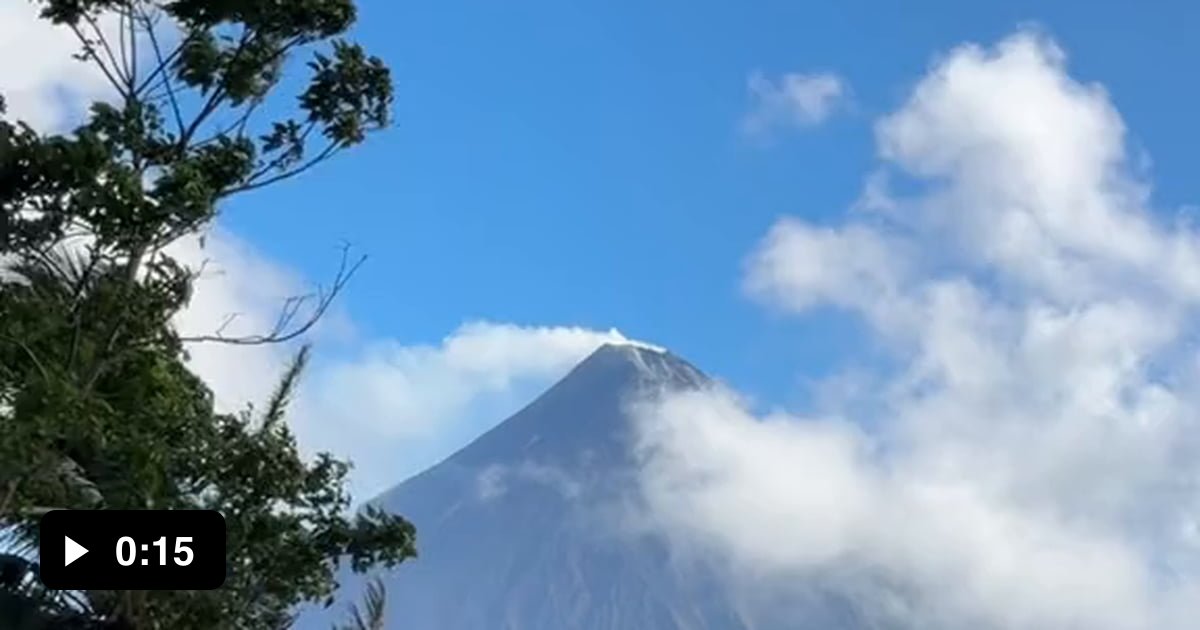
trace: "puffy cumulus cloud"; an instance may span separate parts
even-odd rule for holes
[[[1065,55],[1050,40],[1024,33],[989,50],[969,45],[955,50],[918,85],[905,107],[877,123],[878,145],[885,160],[912,175],[933,181],[931,193],[895,214],[928,237],[940,236],[962,261],[997,273],[1001,278],[1060,301],[1108,298],[1126,293],[1131,280],[1161,291],[1164,299],[1195,301],[1200,277],[1199,246],[1195,232],[1157,225],[1146,213],[1148,186],[1132,171],[1124,144],[1125,127],[1102,87],[1074,82],[1065,71]]]
[[[1103,89],[1070,78],[1063,52],[1043,35],[1020,31],[992,47],[961,46],[938,60],[901,107],[876,125],[882,170],[914,179],[916,191],[904,197],[888,192],[884,175],[868,178],[865,202],[840,225],[815,225],[789,218],[775,226],[748,260],[747,289],[761,301],[799,314],[824,305],[855,314],[894,356],[882,375],[841,392],[816,415],[754,417],[733,394],[720,390],[671,395],[639,406],[641,487],[650,516],[670,538],[719,554],[736,570],[730,575],[797,591],[835,570],[856,576],[830,585],[900,628],[1171,630],[1189,628],[1200,615],[1200,396],[1200,355],[1195,344],[1200,233],[1149,208],[1148,184],[1127,160],[1122,121]]]
[[[91,101],[112,96],[113,90],[103,75],[91,65],[77,61],[71,56],[81,50],[80,42],[69,29],[55,26],[38,18],[40,4],[26,1],[10,0],[0,5],[0,90],[13,117],[23,120],[36,129],[43,130],[58,129],[71,123],[75,115]],[[107,19],[97,24],[114,42],[118,27],[116,19]]]
[[[1183,628],[1200,592],[1193,580],[1172,578],[1172,584],[1161,586],[1147,551],[1112,522],[998,491],[984,479],[968,473],[928,470],[936,462],[905,453],[880,453],[879,441],[843,419],[784,417],[755,418],[728,392],[710,391],[672,395],[642,410],[643,449],[642,494],[657,524],[684,549],[714,552],[733,569],[730,578],[783,591],[808,592],[812,582],[837,573],[842,579],[827,586],[843,588],[868,615],[905,628]]]
[[[847,95],[847,87],[845,81],[837,75],[825,72],[808,74],[800,73],[787,73],[773,79],[760,72],[755,72],[747,79],[747,88],[751,102],[749,110],[742,120],[742,130],[753,136],[759,137],[781,128],[804,128],[822,123],[834,112]]]
[[[894,251],[902,245],[865,226],[853,226],[843,229],[813,226],[791,218],[782,220],[772,227],[755,260],[750,263],[745,284],[751,294],[793,310],[801,310],[824,303],[848,307],[865,306],[882,295],[893,295],[899,290],[905,274],[904,261],[894,256]]]

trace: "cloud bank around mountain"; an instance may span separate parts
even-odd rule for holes
[[[875,124],[881,171],[870,175],[863,199],[839,224],[823,225],[788,217],[774,226],[750,257],[745,285],[754,300],[800,315],[827,306],[861,319],[893,365],[832,404],[801,415],[753,416],[733,392],[720,389],[674,396],[640,407],[641,489],[651,516],[670,539],[724,559],[735,582],[795,593],[837,570],[837,589],[870,617],[913,628],[1184,630],[1200,619],[1200,359],[1195,341],[1200,300],[1200,232],[1186,222],[1150,207],[1149,183],[1130,162],[1122,120],[1103,87],[1071,79],[1063,50],[1043,34],[1021,30],[993,46],[961,45],[939,58],[898,109]],[[899,176],[914,193],[895,195],[885,185]]]

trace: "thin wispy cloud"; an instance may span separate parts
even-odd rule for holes
[[[809,73],[786,73],[774,78],[757,71],[750,75],[747,81],[749,108],[741,122],[741,130],[750,137],[763,138],[782,131],[807,128],[821,124],[838,110],[848,95],[847,85],[840,76],[829,72]]]
[[[641,407],[642,494],[652,519],[669,539],[727,560],[734,585],[801,594],[815,582],[848,598],[867,617],[893,628],[1184,630],[1200,618],[1200,361],[1194,341],[1200,296],[1200,234],[1149,206],[1148,183],[1130,163],[1123,121],[1103,88],[1071,78],[1063,51],[1045,36],[1022,31],[991,47],[964,45],[949,52],[917,84],[905,103],[875,126],[882,167],[915,180],[917,193],[902,197],[888,191],[878,175],[867,180],[872,204],[832,227],[789,217],[773,227],[750,258],[746,289],[762,303],[800,315],[828,306],[858,317],[898,367],[857,385],[814,413],[755,417],[734,393],[722,389],[674,396]]]

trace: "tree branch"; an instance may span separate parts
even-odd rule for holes
[[[16,495],[20,480],[18,477],[9,481],[7,490],[6,490],[2,501],[0,499],[0,517],[8,513],[10,503],[12,503]]]
[[[181,137],[179,144],[180,150],[186,149],[191,139],[205,119],[213,113],[224,99],[226,95],[223,86],[219,85],[202,108],[201,112]],[[279,60],[294,48],[307,42],[305,36],[296,36],[278,48],[264,63],[269,64]],[[240,58],[246,46],[257,36],[257,32],[245,31],[230,61],[231,65]]]
[[[203,147],[231,134],[235,137],[243,137],[250,118],[261,104],[262,100],[255,100],[245,107],[242,113],[230,124],[226,127],[216,132],[211,136],[202,140],[193,143],[193,148]]]
[[[101,257],[97,246],[92,245],[87,265],[83,270],[78,279],[73,290],[72,319],[72,339],[67,364],[67,370],[73,370],[78,356],[83,327],[83,321],[81,307],[84,303],[83,294],[91,280],[93,274],[100,261]]]
[[[118,92],[122,98],[127,98],[124,87],[123,82],[117,80],[104,62],[100,58],[96,51],[94,44],[83,34],[76,24],[71,24],[70,27],[76,36],[83,45],[87,57],[90,57],[97,65],[108,80]]]
[[[192,138],[206,119],[218,108],[226,95],[223,81],[214,88],[213,92],[205,103],[196,117],[188,127],[181,135],[178,144],[180,151],[186,150]],[[246,47],[257,34],[246,28],[229,63],[230,67],[239,60]]]
[[[348,245],[343,250],[338,272],[329,291],[317,293],[317,305],[312,313],[301,325],[291,330],[287,330],[303,305],[311,296],[295,296],[287,298],[271,331],[265,334],[241,336],[226,336],[222,331],[231,319],[227,318],[218,331],[211,335],[181,336],[180,341],[185,343],[214,342],[235,345],[262,345],[283,343],[294,339],[308,332],[325,314],[337,296],[344,288],[350,279],[366,260],[366,256],[361,256],[351,264]]]
[[[125,11],[118,9],[115,11],[119,14],[118,27],[118,49],[120,53],[121,65],[126,83],[127,89],[131,91],[133,80],[130,71],[128,47],[126,45],[126,37],[128,33],[126,23],[129,18]]]
[[[193,33],[188,33],[169,55],[163,58],[155,32],[156,20],[146,12],[142,12],[141,17],[146,26],[149,38],[155,48],[157,65],[140,84],[135,91],[135,95],[146,89],[157,77],[161,73],[169,74],[170,64],[181,54],[183,49],[190,41]]]
[[[131,96],[135,94],[135,90],[137,81],[138,65],[138,59],[137,26],[132,3],[128,10],[128,27],[130,56],[128,72],[128,90]]]
[[[158,65],[142,85],[134,91],[135,97],[161,72],[163,76],[162,82],[167,92],[169,102],[175,118],[179,132],[182,136],[184,129],[183,117],[173,87],[170,74],[166,69],[171,62],[181,51],[187,40],[182,43],[165,59],[162,55],[162,51],[151,20],[150,16],[143,12],[141,16],[145,24],[149,39]]]
[[[84,19],[88,22],[106,53],[109,60],[113,65],[113,70],[119,78],[128,82],[128,78],[119,71],[124,68],[119,65],[106,36],[101,29],[98,22],[95,17],[90,15],[85,12],[83,15]],[[123,32],[119,33],[121,41],[123,47]],[[119,32],[124,30],[119,28]]]
[[[252,176],[246,184],[230,188],[217,195],[218,199],[268,186],[291,178],[301,174],[329,158],[340,149],[345,148],[339,143],[334,142],[329,145],[318,155],[299,167],[269,178],[256,180],[270,170],[268,169],[261,170]]]
[[[22,341],[12,337],[4,336],[0,336],[0,341],[11,343],[23,351],[31,361],[41,376],[44,381],[49,382],[50,378],[49,373],[34,351]]]

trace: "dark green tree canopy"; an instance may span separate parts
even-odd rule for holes
[[[300,299],[283,305],[278,328],[250,338],[180,337],[171,320],[189,302],[196,271],[171,258],[163,249],[184,236],[201,234],[226,198],[299,175],[387,125],[393,94],[387,65],[342,37],[357,18],[352,0],[39,0],[42,17],[74,32],[80,43],[79,61],[93,65],[111,83],[113,99],[93,104],[81,126],[66,135],[45,135],[0,113],[0,463],[0,521],[21,545],[36,546],[36,519],[48,509],[218,509],[229,527],[229,576],[225,588],[211,592],[126,592],[48,593],[21,576],[37,570],[8,555],[0,567],[0,618],[18,603],[55,627],[196,628],[285,628],[297,603],[329,598],[339,561],[358,571],[392,566],[415,555],[413,527],[401,517],[370,510],[350,516],[345,484],[348,465],[327,455],[301,458],[283,415],[309,353],[303,348],[261,412],[219,413],[207,386],[188,369],[186,350],[190,343],[273,343],[289,340],[308,330],[356,266],[344,264],[334,284],[299,321]],[[289,96],[282,81],[292,67],[308,79]]]
[[[81,43],[80,59],[97,67],[109,80],[117,97],[114,103],[96,103],[87,122],[70,137],[41,138],[25,125],[6,123],[2,203],[6,209],[25,208],[39,212],[13,216],[6,237],[28,245],[61,237],[78,222],[87,223],[102,247],[138,251],[160,246],[196,229],[212,218],[217,200],[297,175],[387,125],[393,97],[389,71],[380,59],[367,55],[360,46],[338,38],[354,22],[355,10],[350,0],[195,0],[167,2],[146,0],[45,0],[41,15],[77,33]],[[277,120],[255,120],[271,96],[273,110],[284,108],[276,94],[287,60],[297,52],[309,52],[307,87],[293,96],[294,114]],[[117,16],[119,44],[109,41],[101,19]]]

